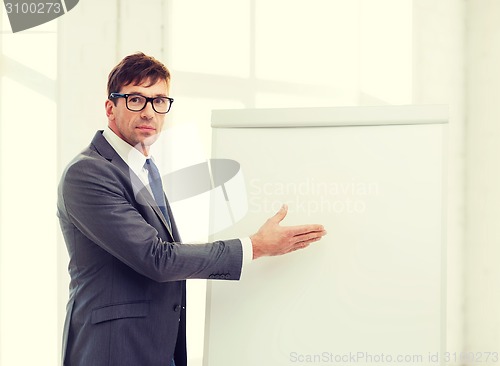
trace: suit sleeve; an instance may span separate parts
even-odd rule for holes
[[[242,262],[242,248],[240,240],[236,239],[203,244],[183,244],[167,242],[160,238],[156,229],[148,223],[132,203],[131,193],[125,189],[126,178],[118,168],[103,159],[86,157],[69,166],[63,177],[59,189],[59,200],[58,207],[60,219],[66,221],[66,225],[73,226],[94,243],[141,274],[159,282],[174,281],[193,278],[202,279],[215,279],[238,280],[241,274]]]

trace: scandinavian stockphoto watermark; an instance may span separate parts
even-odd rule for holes
[[[66,13],[75,7],[80,0],[48,0],[44,1],[24,0],[4,0],[5,7],[13,33],[19,32],[45,23],[55,19]]]
[[[264,212],[269,213],[277,211],[283,203],[288,203],[289,211],[306,215],[321,213],[336,214],[364,214],[368,209],[368,198],[380,195],[379,183],[363,181],[353,177],[347,180],[331,181],[326,181],[304,176],[302,180],[295,182],[282,182],[278,181],[270,182],[259,179],[251,179],[249,185],[249,212]]]
[[[362,351],[340,353],[336,352],[325,351],[317,353],[310,353],[290,352],[289,357],[289,362],[293,364],[301,364],[299,365],[309,364],[341,365],[345,366],[350,365],[362,364],[385,365],[391,364],[402,365],[439,365],[444,363],[489,364],[495,364],[500,362],[499,351],[475,352],[468,351],[452,352],[398,353],[399,354],[381,352],[377,353]]]

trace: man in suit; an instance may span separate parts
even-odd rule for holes
[[[170,73],[164,65],[152,57],[139,53],[125,57],[111,72],[108,79],[108,100],[104,103],[109,126],[106,130],[97,132],[90,145],[69,164],[62,176],[58,194],[58,215],[70,258],[69,271],[71,278],[69,299],[63,337],[63,365],[71,366],[187,366],[185,329],[186,292],[185,280],[189,278],[239,280],[244,265],[261,256],[280,255],[305,247],[321,238],[326,233],[322,225],[310,225],[283,227],[278,224],[287,215],[285,206],[250,238],[234,239],[194,245],[181,244],[175,221],[163,191],[158,193],[159,174],[150,155],[150,146],[154,143],[163,127],[165,115],[170,109],[173,99],[169,97]]]

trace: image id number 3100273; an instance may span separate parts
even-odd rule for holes
[[[37,3],[33,2],[29,3],[12,3],[6,2],[5,7],[8,14],[14,13],[19,14],[60,14],[63,10],[61,7],[61,3],[55,2],[43,2]]]

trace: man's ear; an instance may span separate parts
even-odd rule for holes
[[[115,105],[114,106],[114,102],[108,99],[107,99],[105,103],[105,108],[108,119],[113,119],[114,117],[114,113],[113,109]]]

